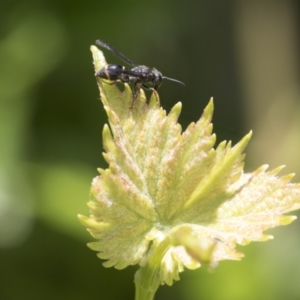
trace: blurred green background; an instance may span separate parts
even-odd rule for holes
[[[185,82],[185,87],[166,80],[160,90],[161,103],[168,110],[179,101],[183,101],[183,111],[180,121],[184,126],[198,119],[211,95],[215,98],[214,130],[217,134],[219,142],[225,139],[236,142],[252,128],[255,132],[247,152],[246,170],[250,171],[262,164],[269,163],[272,168],[286,163],[285,172],[297,172],[296,181],[300,180],[300,162],[299,158],[300,132],[299,54],[300,6],[298,1],[281,0],[265,1],[180,0],[148,1],[61,1],[31,0],[24,2],[12,0],[1,3],[0,20],[0,222],[0,300],[29,299],[86,299],[134,299],[133,276],[136,268],[132,267],[119,271],[102,267],[101,262],[85,244],[92,239],[77,220],[77,213],[88,215],[87,204],[91,179],[97,175],[96,167],[106,167],[102,157],[101,131],[106,120],[97,89],[89,47],[98,38],[108,41],[135,62],[156,67],[165,75]],[[184,271],[179,282],[170,287],[160,287],[156,300],[218,299],[222,300],[257,299],[269,300],[300,299],[300,222],[296,220],[292,225],[272,230],[276,240],[238,248],[247,255],[241,262],[223,261],[214,273],[210,273],[204,268],[194,271]],[[118,59],[105,51],[106,59],[112,63],[121,63]]]

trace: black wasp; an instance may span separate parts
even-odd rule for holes
[[[113,81],[118,81],[124,83],[133,83],[133,96],[135,99],[141,86],[146,89],[154,89],[155,91],[159,88],[162,83],[162,79],[166,79],[180,83],[184,85],[184,83],[180,81],[164,76],[157,69],[148,67],[143,65],[138,65],[136,64],[115,48],[102,40],[98,40],[94,43],[99,46],[104,48],[110,51],[122,60],[129,65],[133,67],[132,69],[128,69],[123,66],[115,64],[109,64],[97,71],[95,75],[103,79],[107,79]]]

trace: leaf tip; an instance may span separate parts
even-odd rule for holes
[[[207,105],[204,110],[204,114],[205,116],[209,116],[212,117],[214,109],[214,105],[213,98],[210,98],[210,100],[208,104]]]
[[[99,70],[105,66],[107,64],[104,56],[102,51],[97,48],[96,46],[92,45],[91,44],[90,49],[92,53],[94,64],[95,71]]]
[[[181,112],[182,108],[182,104],[183,103],[179,102],[177,103],[173,106],[169,115],[173,115],[177,118],[178,118]]]
[[[297,217],[295,216],[281,216],[280,221],[280,225],[288,225],[297,219]]]

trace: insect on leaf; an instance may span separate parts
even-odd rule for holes
[[[272,237],[263,233],[269,228],[290,223],[296,218],[285,214],[300,208],[300,183],[291,183],[292,175],[278,176],[281,167],[268,171],[265,165],[250,173],[244,173],[244,151],[251,136],[250,132],[237,144],[232,146],[230,142],[222,142],[215,147],[216,136],[212,133],[211,121],[213,110],[213,101],[209,102],[200,119],[195,123],[190,124],[184,132],[177,121],[181,110],[181,103],[176,104],[168,114],[160,107],[158,95],[155,91],[148,104],[142,89],[136,102],[132,105],[133,98],[129,86],[125,84],[125,90],[121,93],[114,84],[106,84],[101,78],[97,78],[102,101],[108,116],[109,126],[105,125],[103,132],[104,156],[109,168],[99,170],[100,175],[94,178],[91,189],[91,199],[88,204],[90,211],[90,217],[79,217],[96,241],[89,244],[90,248],[98,252],[99,258],[106,260],[103,266],[121,269],[129,265],[140,264],[142,271],[149,265],[154,271],[153,277],[157,282],[170,284],[179,279],[178,274],[186,267],[192,269],[198,268],[203,264],[214,266],[222,259],[239,260],[243,255],[236,250],[236,244],[245,245],[253,241],[266,241]],[[104,67],[106,63],[101,52],[95,46],[92,49],[96,71]]]

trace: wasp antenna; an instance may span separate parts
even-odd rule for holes
[[[164,76],[161,78],[165,79],[179,83],[185,86],[185,84],[181,81],[171,78]]]

